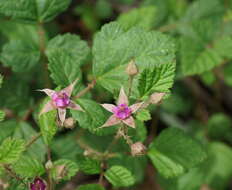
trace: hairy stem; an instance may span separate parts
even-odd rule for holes
[[[30,147],[35,141],[36,143],[36,140],[40,138],[42,134],[40,133],[38,133],[38,134],[32,137],[29,142],[27,142],[26,146],[25,144],[26,149]]]
[[[128,98],[130,97],[133,84],[133,82],[134,76],[130,76],[129,79],[129,85]]]
[[[79,98],[88,92],[93,88],[94,88],[95,84],[96,84],[96,80],[94,80],[90,83],[89,83],[87,87],[80,92],[75,96],[74,95],[74,99],[78,99]]]
[[[22,183],[26,186],[28,185],[24,182],[23,178],[21,178],[18,176],[17,175],[17,174],[13,172],[11,168],[7,165],[3,165],[4,168],[10,176],[14,178],[18,181],[19,181]]]

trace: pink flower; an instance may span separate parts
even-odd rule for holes
[[[102,127],[106,127],[116,125],[122,123],[123,123],[129,126],[130,127],[135,128],[135,124],[134,119],[132,116],[133,112],[134,113],[142,106],[143,102],[137,103],[130,106],[128,106],[129,103],[128,98],[125,93],[123,88],[121,88],[117,104],[116,106],[112,104],[102,104],[102,105],[105,109],[113,114],[106,122]]]
[[[30,183],[30,190],[46,190],[46,184],[42,179],[37,177],[37,178],[34,179],[33,183]]]
[[[58,111],[58,115],[62,125],[63,125],[64,121],[65,121],[66,111],[67,108],[76,110],[83,111],[81,107],[73,101],[70,98],[75,85],[77,81],[76,79],[75,81],[65,88],[60,91],[57,92],[53,90],[49,89],[43,89],[38,91],[40,91],[45,92],[51,99],[43,108],[40,113],[40,115],[55,109],[59,110]]]

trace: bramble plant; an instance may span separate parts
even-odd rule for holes
[[[121,189],[150,190],[228,190],[232,177],[232,124],[230,115],[232,111],[231,97],[232,75],[231,61],[232,57],[232,0],[121,0],[117,1],[103,0],[77,2],[69,0],[0,0],[0,32],[1,38],[0,73],[0,189],[15,190],[101,190]]]

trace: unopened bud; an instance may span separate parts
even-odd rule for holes
[[[92,155],[92,151],[88,150],[85,150],[83,154],[84,156],[88,156]]]
[[[126,73],[130,76],[133,76],[138,74],[138,72],[139,72],[134,60],[131,60],[128,65],[126,69]]]
[[[47,189],[47,185],[45,181],[41,178],[37,177],[37,179],[36,177],[32,183],[30,183],[30,190],[46,190]]]
[[[64,127],[69,129],[73,129],[75,125],[75,121],[72,117],[68,117],[70,118],[65,119],[64,123]]]
[[[64,165],[59,165],[57,166],[56,167],[56,171],[57,177],[56,175],[57,180],[59,180],[65,177],[67,173],[66,166]]]
[[[165,94],[166,93],[153,93],[150,97],[150,103],[155,104],[156,104],[160,103]]]
[[[49,170],[53,168],[53,164],[51,160],[48,160],[45,165],[45,168]]]
[[[132,156],[140,156],[145,154],[146,152],[146,148],[141,142],[137,142],[131,145],[131,152]]]

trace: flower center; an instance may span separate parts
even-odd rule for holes
[[[67,93],[63,92],[57,92],[52,95],[52,100],[55,106],[59,108],[64,108],[68,106],[70,102],[69,95],[68,97]]]
[[[127,118],[131,115],[132,111],[126,104],[121,104],[119,105],[112,110],[115,116],[118,118],[122,120]]]

